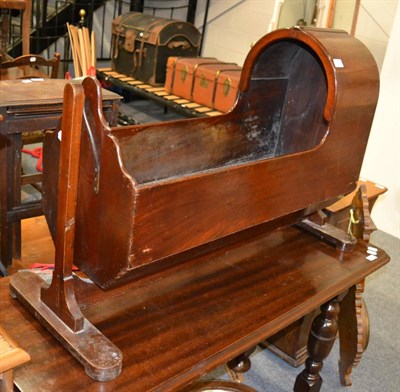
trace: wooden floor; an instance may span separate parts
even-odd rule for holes
[[[17,270],[29,268],[33,263],[53,264],[55,252],[54,245],[49,232],[44,216],[41,216],[28,219],[22,220],[22,240],[21,259],[14,259],[12,266],[8,267],[8,272],[11,274],[16,272]]]

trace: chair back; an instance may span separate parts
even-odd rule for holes
[[[3,61],[0,54],[0,72],[4,75],[4,70],[9,70],[7,79],[38,77],[49,77],[53,79],[57,78],[60,60],[60,53],[54,53],[53,59],[47,59],[41,56],[32,54],[24,55],[8,61]],[[11,71],[13,68],[18,69],[14,74],[16,76],[12,77],[14,73]]]
[[[0,54],[6,55],[10,38],[11,24],[10,15],[12,15],[10,10],[17,10],[21,11],[21,26],[22,52],[24,56],[30,53],[30,32],[32,12],[32,0],[0,0],[0,8],[1,12],[0,25]]]

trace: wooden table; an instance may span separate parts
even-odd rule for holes
[[[249,231],[220,249],[214,250],[152,276],[107,292],[77,280],[77,299],[85,316],[101,330],[123,353],[123,372],[112,382],[96,382],[89,378],[82,367],[33,317],[18,301],[10,298],[8,291],[9,278],[0,279],[0,301],[2,305],[0,324],[33,359],[15,370],[15,383],[21,391],[150,391],[172,391],[179,390],[202,375],[253,347],[265,339],[321,305],[342,294],[390,260],[385,252],[376,248],[376,259],[368,260],[368,244],[360,241],[351,253],[343,253],[298,228],[288,228],[271,234]],[[350,290],[342,302],[347,304],[339,315],[339,325],[347,323],[354,314],[355,308],[347,305],[355,302],[354,290]],[[341,347],[342,358],[351,353],[347,343]],[[329,341],[327,335],[316,344],[321,348]],[[351,337],[342,334],[341,339],[352,342]],[[334,341],[336,333],[333,329],[329,340]],[[297,385],[296,391],[309,390]],[[313,336],[322,336],[314,329]]]
[[[265,341],[265,346],[284,360],[293,366],[297,367],[303,364],[308,356],[307,349],[307,340],[313,318],[318,312],[318,308],[315,311],[298,320],[287,328],[280,331],[275,335],[270,337],[266,343]],[[350,216],[350,209],[354,208],[353,201],[359,186],[365,185],[366,189],[366,195],[368,199],[369,211],[371,212],[374,205],[378,197],[387,191],[387,188],[374,182],[360,178],[358,182],[357,189],[344,197],[335,203],[325,208],[324,212],[327,216],[328,223],[337,227],[346,232],[348,231]],[[361,311],[368,318],[365,306]],[[359,328],[366,328],[368,324],[366,325],[360,325]]]
[[[4,272],[6,267],[12,263],[12,257],[20,257],[20,243],[21,239],[20,220],[42,214],[41,202],[34,202],[21,205],[21,165],[22,131],[31,132],[43,129],[54,129],[61,117],[63,93],[67,80],[51,79],[33,81],[29,80],[0,80],[0,219],[0,266]],[[103,101],[106,118],[112,125],[116,125],[120,96],[104,90]]]

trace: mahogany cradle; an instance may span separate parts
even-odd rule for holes
[[[35,315],[84,365],[87,373],[94,379],[101,381],[113,379],[121,372],[122,352],[88,321],[94,314],[82,313],[90,302],[103,296],[98,289],[79,290],[72,273],[73,261],[95,283],[104,290],[106,300],[95,318],[110,315],[107,303],[115,306],[119,303],[118,292],[123,293],[127,307],[138,305],[147,294],[146,279],[155,279],[156,300],[152,295],[149,305],[164,308],[164,302],[183,294],[183,309],[192,309],[198,288],[207,299],[208,286],[219,282],[188,268],[205,262],[221,274],[224,284],[221,294],[229,292],[231,272],[244,301],[247,295],[240,285],[245,284],[250,269],[257,266],[249,287],[255,302],[246,306],[262,305],[265,296],[278,294],[265,291],[266,286],[258,278],[270,268],[283,268],[287,273],[274,277],[291,289],[322,262],[332,261],[331,280],[320,274],[303,286],[303,295],[284,300],[285,310],[277,300],[275,311],[264,304],[265,320],[253,318],[253,331],[245,332],[219,351],[209,351],[202,369],[210,369],[222,360],[232,359],[321,304],[321,314],[315,324],[309,349],[311,357],[296,384],[296,391],[319,390],[322,361],[329,352],[338,328],[340,294],[388,261],[387,256],[379,250],[377,263],[368,266],[365,261],[365,247],[339,233],[332,234],[330,229],[305,218],[349,192],[356,186],[377,99],[379,81],[376,65],[367,49],[358,41],[344,32],[293,28],[273,32],[260,40],[251,50],[244,65],[237,104],[231,112],[215,118],[193,119],[151,125],[110,128],[102,115],[100,86],[93,78],[84,79],[83,86],[69,85],[65,89],[60,151],[59,132],[47,134],[45,155],[55,164],[60,157],[59,173],[49,170],[45,175],[52,186],[45,186],[45,209],[56,245],[56,265],[50,285],[26,272],[11,277],[11,290]],[[320,249],[318,240],[314,239],[308,254],[298,255],[306,270],[298,270],[295,253],[297,237],[302,250],[308,238],[297,229],[277,230],[301,222],[303,227],[323,230],[340,245],[337,250]],[[164,390],[154,385],[177,386],[178,380],[169,368],[158,380],[148,378],[149,390]],[[194,379],[196,361],[179,380],[180,386]],[[128,280],[141,289],[136,292],[120,286]],[[356,246],[357,251],[346,257],[344,243]],[[352,261],[354,270],[342,269],[341,260]],[[162,285],[173,267],[172,287]],[[136,324],[135,312],[127,311],[128,323]],[[211,309],[220,317],[214,305],[217,296],[212,296]],[[297,283],[290,280],[294,271],[300,274]],[[58,176],[58,190],[53,186]],[[149,329],[152,322],[142,326]],[[277,258],[267,259],[273,253]]]
[[[245,229],[269,222],[270,230],[297,222],[355,189],[357,182],[378,96],[379,78],[375,61],[363,44],[345,32],[326,30],[293,28],[272,32],[260,40],[251,50],[244,64],[237,103],[232,111],[222,116],[116,128],[109,128],[101,114],[99,95],[100,87],[91,80],[84,81],[86,105],[79,180],[74,262],[102,288],[108,288],[164,267],[175,259],[189,259],[193,250]],[[44,184],[44,199],[51,232],[55,233],[57,169],[57,165],[47,165],[49,182]],[[47,142],[49,161],[56,162],[59,156],[57,135],[53,135],[53,142]]]

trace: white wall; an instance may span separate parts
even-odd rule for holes
[[[398,4],[398,0],[382,0],[378,1],[374,0],[361,0],[355,33],[355,37],[359,39],[366,45],[373,55],[377,63],[379,69],[381,70],[385,55],[386,49],[393,23],[394,18]]]
[[[267,33],[269,24],[272,17],[275,5],[275,0],[211,0],[207,19],[208,21],[204,37],[202,56],[209,57],[215,57],[223,61],[232,62],[242,65],[250,49],[252,44]],[[201,30],[203,22],[206,2],[207,1],[203,0],[198,2],[195,25]]]
[[[230,61],[242,64],[252,44],[268,32],[276,3],[283,3],[281,13],[288,5],[282,0],[211,0],[208,16],[208,22],[205,34],[202,55],[209,57],[216,57],[224,61]],[[373,55],[380,69],[381,69],[398,2],[398,0],[361,0],[355,34],[369,49]],[[346,28],[341,23],[345,17],[350,31],[352,19],[351,12],[345,7],[354,8],[354,0],[340,0],[338,4],[338,11],[333,24],[339,28]],[[206,1],[202,0],[198,2],[195,25],[201,30],[203,23]],[[320,0],[318,4],[320,9],[320,24],[324,26],[329,3],[327,0]],[[299,4],[299,9],[304,6],[303,1],[290,0],[294,4]],[[307,1],[307,14],[310,14],[311,2]]]
[[[372,217],[378,228],[399,238],[400,238],[400,126],[400,49],[400,33],[399,29],[400,21],[398,6],[396,13],[381,73],[380,96],[362,169],[361,175],[366,178],[377,182],[389,188],[388,192],[379,198],[372,212]]]
[[[303,18],[309,26],[312,22],[312,19],[314,11],[315,4],[315,0],[306,0],[302,1],[296,0],[285,0],[282,5],[279,18],[278,25],[277,27],[280,28],[291,27],[298,24],[301,25],[301,23],[297,23]]]
[[[353,22],[353,18],[356,4],[356,0],[336,0],[335,7],[335,11],[333,21],[332,28],[344,30],[351,34],[351,30]]]

